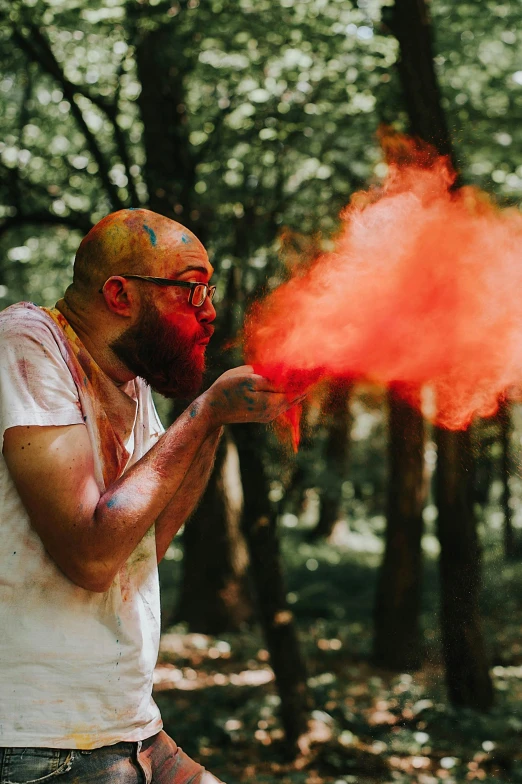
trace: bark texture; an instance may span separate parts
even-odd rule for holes
[[[351,418],[349,410],[349,400],[352,387],[352,383],[345,380],[331,381],[323,407],[323,414],[327,430],[327,434],[325,450],[325,471],[326,481],[321,489],[320,502],[321,500],[320,516],[316,527],[312,533],[312,539],[330,536],[341,514],[342,500],[342,486],[347,477],[350,445]]]
[[[189,228],[194,230],[195,217],[192,206],[195,177],[195,163],[189,142],[184,77],[191,71],[191,64],[183,54],[185,50],[185,41],[176,39],[175,26],[165,25],[153,30],[141,33],[136,50],[136,58],[138,77],[142,88],[138,100],[141,114],[144,119],[144,129],[143,142],[146,150],[145,177],[149,193],[149,207],[154,211],[181,221]],[[199,238],[204,242],[199,225],[197,231]]]
[[[247,579],[248,557],[245,541],[240,528],[243,499],[238,453],[230,434],[226,432],[218,449],[214,470],[197,512],[195,519],[187,521],[183,535],[184,552],[182,588],[176,618],[187,621],[190,631],[211,634],[240,630],[251,618],[252,612],[249,587]]]
[[[504,525],[503,529],[504,541],[504,554],[507,559],[514,559],[517,555],[517,545],[513,526],[509,480],[512,468],[511,441],[512,424],[511,419],[510,405],[506,399],[502,399],[499,404],[497,415],[500,433],[501,453],[500,469],[502,486],[502,508],[504,516]]]
[[[444,111],[441,102],[441,94],[434,66],[433,32],[429,12],[429,4],[424,0],[395,0],[394,6],[389,9],[385,17],[387,24],[400,44],[400,53],[397,65],[408,116],[410,133],[434,145],[439,153],[449,156],[457,171],[453,148]]]
[[[478,609],[480,585],[480,551],[473,508],[473,462],[469,431],[453,432],[437,428],[438,458],[436,480],[436,493],[438,501],[438,534],[440,542],[441,624],[443,651],[446,668],[446,680],[452,705],[487,710],[493,702],[493,690],[487,662]]]
[[[421,542],[423,523],[422,513],[425,497],[424,464],[424,423],[421,414],[401,397],[400,385],[393,385],[389,391],[389,425],[388,458],[389,465],[387,519],[385,552],[379,575],[375,607],[375,630],[373,654],[375,663],[380,666],[399,671],[419,669],[422,659],[422,648],[419,621],[421,602],[422,559]]]
[[[439,511],[439,532],[441,547],[440,569],[441,577],[441,621],[447,684],[450,700],[456,705],[487,709],[492,704],[493,694],[479,619],[478,595],[481,578],[481,567],[471,486],[472,460],[469,433],[455,433],[437,430],[438,464],[436,500]],[[441,102],[441,95],[434,67],[433,32],[426,0],[396,0],[388,15],[388,24],[400,45],[399,71],[411,133],[434,145],[439,152],[449,156],[458,172],[452,144]]]
[[[301,655],[294,618],[286,600],[286,591],[279,550],[275,511],[268,497],[269,488],[263,464],[261,446],[265,437],[263,426],[251,425],[235,425],[234,432],[238,446],[245,501],[243,517],[243,531],[248,544],[251,576],[257,603],[258,612],[281,700],[281,715],[289,750],[294,752],[299,736],[306,732],[310,698],[307,686],[307,677],[305,665]]]

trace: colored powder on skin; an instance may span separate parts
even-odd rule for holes
[[[157,240],[156,234],[155,234],[154,230],[145,224],[144,223],[143,228],[148,234],[149,235],[152,246],[156,246]]]
[[[182,243],[186,244],[190,242],[190,238],[187,235],[183,234],[182,233],[181,238]]]
[[[322,254],[307,268],[294,271],[289,280],[252,308],[247,317],[244,334],[246,362],[291,393],[304,389],[321,379],[360,378],[384,385],[403,381],[406,400],[419,407],[419,389],[430,387],[437,403],[431,420],[443,427],[454,430],[466,428],[475,416],[490,416],[496,411],[499,397],[522,386],[522,214],[514,209],[498,209],[485,193],[470,187],[451,189],[455,178],[447,160],[438,156],[421,142],[422,157],[411,140],[400,139],[401,155],[389,155],[389,171],[381,188],[355,194],[341,216],[341,227],[333,250]],[[299,413],[290,411],[285,417],[297,445]]]

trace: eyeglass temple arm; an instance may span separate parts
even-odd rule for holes
[[[216,288],[215,286],[211,286],[208,284],[191,281],[172,281],[165,279],[151,276],[147,276],[130,274],[121,274],[120,277],[131,279],[139,279],[148,281],[161,286],[170,286],[183,287],[193,289],[197,286],[205,286],[209,291]],[[103,293],[103,287],[99,289],[99,293]]]
[[[122,273],[121,277],[133,279],[140,279],[152,282],[158,285],[167,286],[175,286],[179,287],[192,288],[197,285],[207,285],[194,282],[184,281],[171,281],[167,279],[149,276],[135,275],[130,274],[128,275],[123,275]]]

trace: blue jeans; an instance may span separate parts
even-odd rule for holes
[[[182,751],[164,731],[142,742],[123,742],[90,751],[43,748],[0,748],[0,784],[220,784],[218,780]]]

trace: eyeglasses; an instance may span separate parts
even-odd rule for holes
[[[203,283],[187,281],[179,281],[155,277],[130,274],[122,274],[120,277],[143,280],[154,283],[155,285],[168,287],[169,286],[181,287],[190,289],[188,302],[195,307],[200,307],[205,303],[207,296],[212,303],[216,290],[216,286],[210,286]]]

